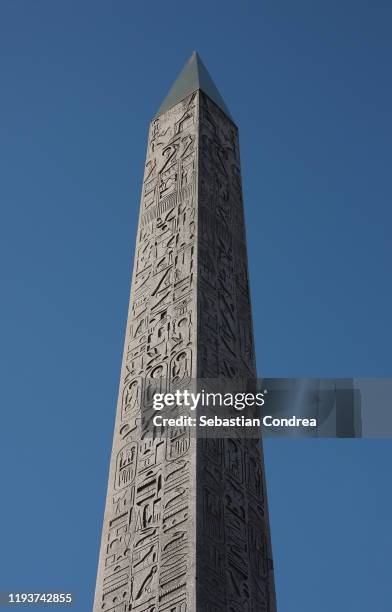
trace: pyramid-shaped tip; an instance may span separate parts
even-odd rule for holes
[[[156,115],[156,117],[164,113],[196,90],[200,89],[214,102],[218,105],[225,114],[232,120],[231,114],[218,90],[215,85],[207,69],[203,63],[197,51],[195,49],[191,56],[180,73],[161,105]]]

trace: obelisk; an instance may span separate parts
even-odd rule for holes
[[[191,385],[192,381],[207,379],[256,378],[242,195],[238,130],[225,104],[197,53],[193,53],[150,124],[119,394],[93,612],[275,612],[276,606],[261,440],[234,438],[205,438],[191,435],[189,427],[168,428],[161,436],[144,431],[140,412],[150,405],[154,393]]]

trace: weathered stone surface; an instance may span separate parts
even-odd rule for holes
[[[261,446],[259,440],[227,439],[201,439],[190,435],[189,427],[152,436],[140,424],[140,408],[150,403],[154,393],[189,385],[192,379],[244,377],[253,379],[256,375],[250,305],[237,128],[216,103],[198,89],[153,120],[150,127],[125,344],[94,606],[94,612],[274,612],[275,604],[271,552]]]

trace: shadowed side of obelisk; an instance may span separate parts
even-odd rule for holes
[[[203,380],[215,381],[216,391],[224,391],[229,380],[244,381],[237,389],[245,392],[246,382],[256,379],[256,371],[250,297],[240,164],[238,130],[221,107],[202,91],[199,106],[198,273],[198,384],[203,387]],[[221,438],[206,434],[206,439],[197,439],[197,572],[198,580],[197,601],[199,610],[240,612],[244,611],[271,612],[276,610],[274,581],[262,450],[258,430],[252,431],[252,436],[247,438],[243,427],[230,428],[229,437]]]

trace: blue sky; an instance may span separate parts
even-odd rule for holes
[[[0,589],[75,591],[75,611],[91,610],[112,433],[148,123],[193,49],[199,51],[240,128],[241,147],[252,294],[259,373],[264,376],[315,376],[374,377],[391,376],[391,195],[392,89],[390,76],[392,4],[386,1],[278,1],[172,2],[3,0],[0,9],[0,115],[2,312],[1,331],[3,353],[1,471],[4,492],[0,523],[2,548]],[[279,612],[388,612],[392,595],[389,567],[392,544],[392,497],[389,486],[392,451],[390,440],[314,441],[267,440],[265,444]]]

